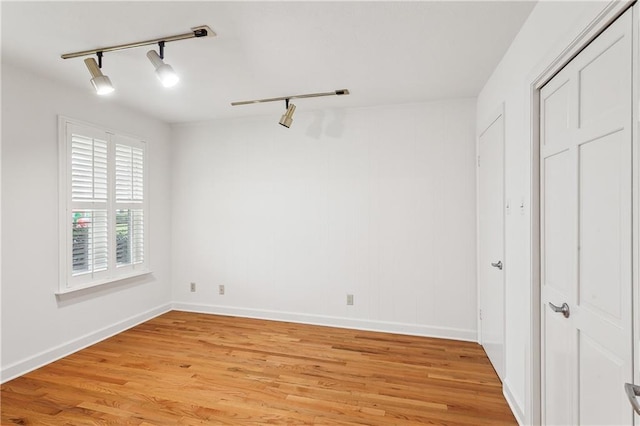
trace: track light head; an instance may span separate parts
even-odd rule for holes
[[[114,88],[108,76],[103,75],[95,59],[93,58],[88,58],[84,60],[84,61],[92,77],[91,82],[95,90],[98,95],[105,95],[110,93],[114,91]]]
[[[292,117],[295,111],[296,107],[294,104],[289,104],[288,99],[286,100],[287,110],[282,116],[279,122],[279,124],[289,129],[292,123]]]
[[[147,56],[156,69],[156,74],[161,83],[165,87],[171,87],[177,84],[179,80],[178,76],[170,65],[166,64],[158,53],[154,50],[147,51]]]

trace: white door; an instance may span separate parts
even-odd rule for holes
[[[624,392],[624,383],[632,380],[632,135],[632,74],[632,15],[628,10],[543,87],[540,94],[541,116],[541,301],[542,423],[549,425],[629,425],[633,423],[632,410]]]
[[[504,220],[503,211],[504,189],[504,117],[501,110],[479,137],[478,186],[479,246],[479,263],[478,267],[479,279],[480,339],[482,345],[499,377],[504,380]]]

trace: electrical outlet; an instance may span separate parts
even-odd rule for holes
[[[225,293],[225,286],[223,285],[219,285],[219,295],[224,295]]]
[[[195,292],[196,290],[196,284],[195,282],[191,282],[190,285],[190,290],[191,292]]]
[[[347,294],[347,305],[354,305],[354,295],[352,294]]]

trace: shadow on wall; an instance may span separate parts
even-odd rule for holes
[[[306,131],[306,135],[315,139],[319,139],[324,135],[334,138],[338,138],[342,137],[344,130],[344,123],[346,114],[344,109],[339,109],[335,110],[328,110],[328,115],[324,109],[312,113],[313,117],[311,124],[308,127]]]

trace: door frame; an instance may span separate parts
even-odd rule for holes
[[[541,70],[534,70],[529,77],[529,95],[530,153],[530,221],[531,263],[530,302],[529,306],[530,312],[529,349],[526,353],[525,368],[527,373],[525,390],[526,410],[525,417],[530,424],[541,424],[541,317],[540,310],[541,288],[540,276],[541,266],[540,188],[540,89],[581,51],[623,13],[637,2],[634,0],[611,0],[591,22],[556,56],[549,59]],[[640,96],[638,70],[638,58],[640,51],[639,26],[639,12],[637,6],[633,12],[633,68],[632,76],[633,98],[632,113],[635,118],[632,128],[632,199],[632,217],[633,241],[632,248],[633,336],[634,340],[633,369],[635,382],[640,384],[639,366],[635,345],[640,342],[640,288],[638,277],[640,238],[639,226],[640,222],[640,185],[639,172],[640,158],[638,138],[638,115],[640,111]]]

